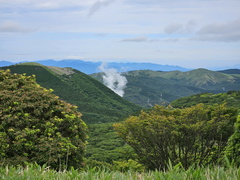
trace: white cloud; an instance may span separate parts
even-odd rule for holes
[[[197,23],[193,20],[189,20],[186,24],[174,23],[169,24],[169,25],[164,28],[164,32],[168,34],[179,34],[179,33],[181,34],[192,33],[195,28]]]
[[[217,23],[209,24],[201,28],[198,32],[198,34],[221,34],[232,33],[239,32],[240,30],[240,19],[238,19],[236,20],[231,22],[223,23]]]
[[[191,61],[197,59],[206,59],[209,63],[211,59],[224,59],[239,61],[240,56],[239,47],[239,22],[240,16],[239,12],[240,0],[126,0],[34,0],[0,0],[0,40],[4,40],[4,43],[0,43],[1,54],[1,58],[6,60],[13,54],[19,54],[27,52],[29,59],[44,59],[57,57],[60,59],[71,56],[84,57],[89,60],[94,59],[105,58],[113,59],[113,57],[120,57],[127,60],[136,61],[140,60],[144,61],[161,60],[161,63],[173,64],[184,62],[181,60],[190,60],[186,65],[192,64]],[[166,52],[179,52],[177,53],[164,53],[156,52],[155,49],[160,49]]]
[[[90,16],[94,14],[96,12],[103,7],[107,6],[114,2],[114,0],[97,0],[91,7],[89,11],[89,14],[88,15]]]
[[[36,31],[36,29],[28,28],[22,26],[16,22],[10,21],[6,21],[1,24],[0,25],[0,32],[9,33],[27,33],[31,32]]]
[[[217,23],[209,24],[201,28],[197,33],[197,37],[195,38],[196,40],[209,41],[213,41],[232,42],[236,42],[240,41],[240,19],[238,19],[236,20],[231,22],[223,23]]]
[[[146,42],[150,40],[146,37],[135,37],[133,38],[127,38],[120,40],[123,42]]]
[[[0,10],[1,9],[2,9],[7,12],[26,12],[39,11],[60,10],[64,10],[70,8],[70,9],[75,8],[85,8],[91,6],[91,4],[95,1],[93,0],[86,0],[88,1],[82,0],[77,0],[79,1],[73,0],[43,0],[39,1],[27,0],[0,0],[1,6]]]
[[[172,34],[177,32],[181,30],[183,27],[180,23],[173,23],[171,24],[170,24],[166,27],[165,27],[164,31],[168,34]]]

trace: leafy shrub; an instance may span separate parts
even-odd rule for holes
[[[143,172],[145,169],[144,165],[143,165],[136,161],[131,159],[130,159],[126,161],[113,161],[114,167],[117,171],[118,170],[122,172],[125,172],[130,170],[134,171]]]
[[[58,97],[52,94],[52,89],[48,90],[42,87],[35,82],[35,77],[16,74],[11,74],[9,70],[4,71],[0,71],[0,144],[0,164],[3,165],[10,164],[15,165],[22,164],[25,162],[36,162],[41,165],[46,164],[54,168],[66,168],[66,166],[81,167],[84,158],[84,154],[86,143],[86,134],[87,128],[85,123],[81,119],[81,114],[76,109],[77,107],[58,99]]]
[[[167,163],[168,164],[170,160],[174,165],[181,163],[185,169],[193,165],[205,165],[217,162],[222,155],[227,144],[228,139],[233,133],[233,127],[236,120],[237,110],[238,109],[228,108],[223,105],[206,106],[202,104],[197,105],[189,108],[181,109],[166,108],[162,106],[155,106],[149,113],[143,112],[138,116],[132,116],[122,123],[116,124],[114,126],[118,133],[136,152],[141,163],[151,169],[168,169]]]
[[[228,157],[229,160],[235,163],[236,163],[237,166],[240,166],[240,115],[238,115],[237,122],[235,124],[235,130],[233,134],[229,139],[228,145],[225,152],[227,157]]]

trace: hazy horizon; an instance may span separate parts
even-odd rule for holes
[[[32,61],[31,60],[27,61],[14,61],[0,60],[1,61],[10,62],[14,64],[27,62],[31,62],[48,61],[50,60],[55,61],[80,61],[96,63],[106,63],[107,66],[110,63],[143,63],[158,64],[156,65],[170,66],[174,67],[174,66],[190,70],[202,68],[212,70],[217,70],[234,69],[240,69],[240,63],[238,64],[231,65],[225,66],[221,66],[205,67],[188,68],[186,67],[181,65],[163,64],[156,63],[152,62],[137,62],[124,60],[122,61],[103,61],[99,60],[93,61],[89,60],[75,59],[57,59],[59,60],[53,59],[41,59]]]

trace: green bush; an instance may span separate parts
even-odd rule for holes
[[[228,145],[225,152],[226,155],[229,160],[234,163],[238,166],[240,166],[240,115],[238,115],[237,122],[235,124],[235,130],[233,134],[229,139]]]
[[[123,172],[129,171],[129,170],[137,172],[143,172],[145,169],[144,165],[141,164],[137,161],[130,159],[126,161],[113,161],[113,163],[115,170],[117,170]]]
[[[52,89],[48,90],[42,87],[35,82],[35,77],[16,74],[11,74],[9,70],[4,71],[0,71],[0,145],[0,165],[5,165],[9,164],[14,165],[24,164],[24,162],[35,162],[41,165],[46,164],[54,168],[66,168],[66,166],[81,167],[83,162],[87,136],[86,134],[87,128],[85,123],[81,119],[81,114],[76,109],[77,107],[58,99],[58,97],[52,94]]]
[[[168,107],[166,108],[162,106],[156,106],[149,112],[143,112],[138,116],[132,116],[122,123],[116,124],[114,126],[118,133],[135,151],[138,156],[139,161],[150,169],[159,169],[163,170],[168,169],[168,164],[170,160],[174,166],[180,163],[185,169],[193,165],[207,165],[213,163],[217,163],[222,156],[226,147],[229,138],[233,133],[233,128],[236,121],[237,113],[237,109],[231,108],[227,108],[224,104],[222,105],[207,106],[202,104],[197,105],[189,108],[181,109],[175,109]]]

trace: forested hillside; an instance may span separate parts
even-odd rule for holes
[[[232,70],[220,72],[212,71],[205,69],[195,69],[197,70],[186,71],[188,72],[174,71],[165,72],[161,71],[152,71],[148,70],[134,71],[128,72],[123,74],[127,79],[128,82],[125,91],[124,98],[130,101],[143,107],[151,107],[157,104],[169,104],[170,102],[179,98],[189,96],[194,94],[203,93],[223,93],[227,92],[231,90],[240,90],[240,77],[237,70]],[[92,74],[91,76],[102,82],[102,73]]]
[[[186,97],[180,98],[171,102],[171,106],[175,107],[176,108],[181,108],[193,106],[197,104],[202,103],[209,105],[226,103],[226,105],[230,107],[234,107],[239,108],[240,106],[240,91],[230,91],[226,93],[220,93],[216,94],[210,93],[203,93],[190,96]]]
[[[89,128],[88,136],[89,135],[86,157],[91,158],[104,161],[117,160],[122,155],[121,150],[123,148],[124,142],[116,134],[113,129],[112,124],[126,118],[131,114],[140,110],[140,107],[124,99],[116,94],[111,90],[93,78],[77,70],[70,68],[64,68],[45,66],[35,63],[24,63],[22,64],[14,65],[0,68],[1,69],[10,69],[12,73],[25,73],[28,75],[35,75],[37,83],[48,89],[53,89],[53,93],[69,103],[78,106],[78,111],[83,114],[82,118],[87,124]]]
[[[42,86],[49,89],[53,89],[55,94],[64,100],[68,102],[77,106],[79,111],[83,114],[83,119],[87,124],[93,123],[114,122],[119,120],[140,109],[138,106],[133,104],[117,95],[112,91],[94,79],[87,75],[77,70],[70,68],[60,68],[56,67],[44,66],[40,64],[34,63],[24,63],[22,64],[9,66],[0,68],[3,69],[10,69],[12,73],[25,73],[28,75],[36,75],[36,81]]]

